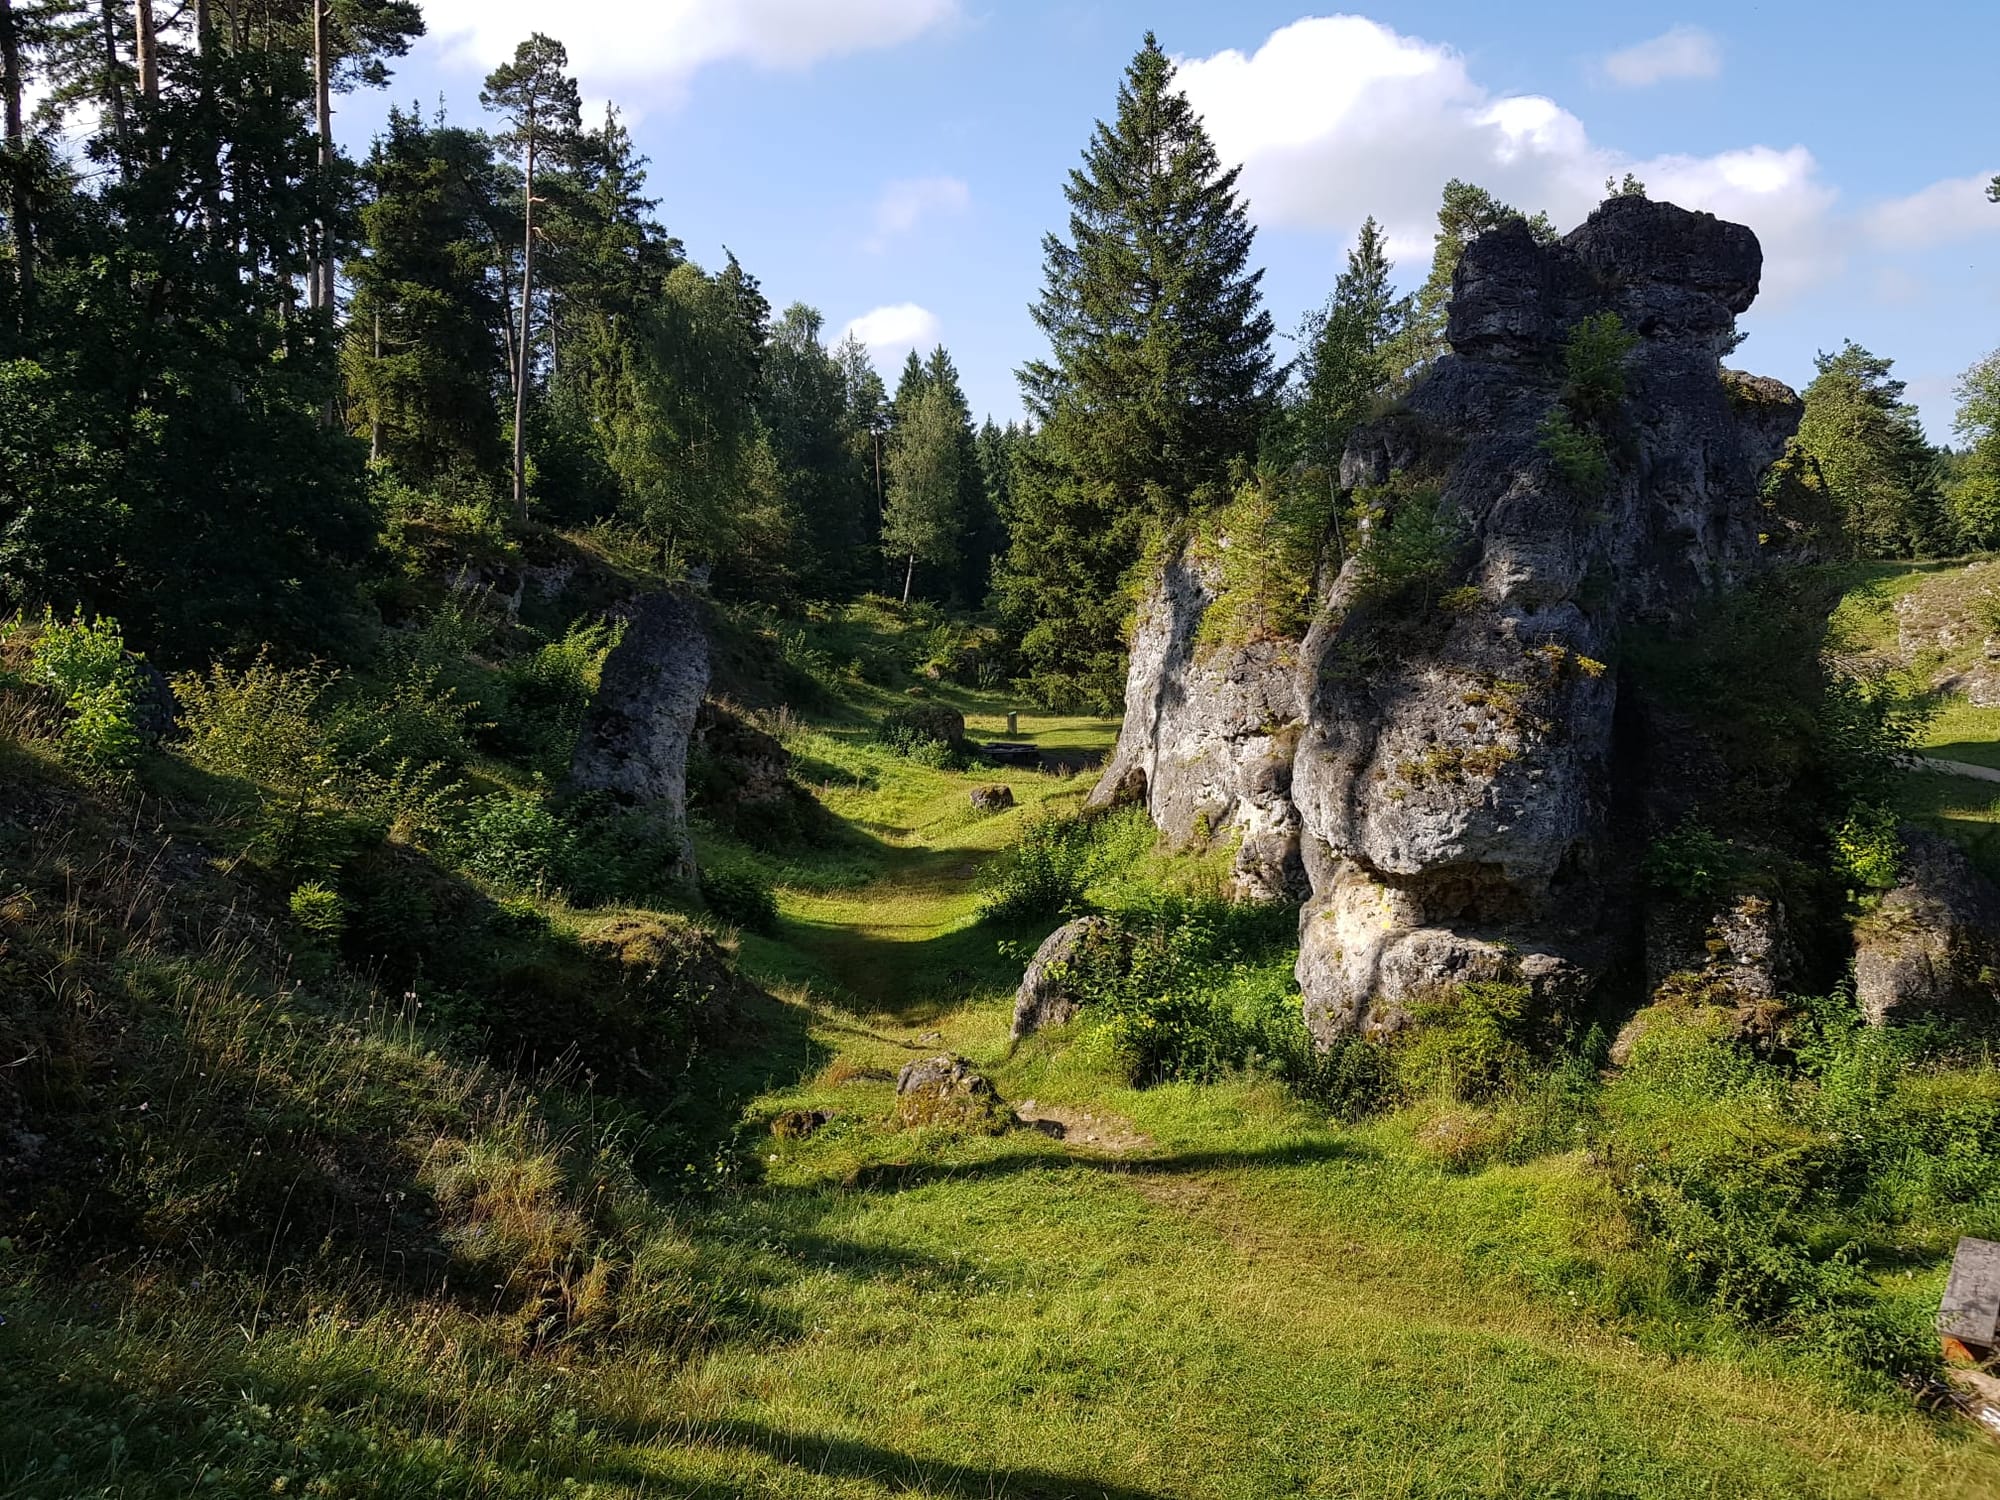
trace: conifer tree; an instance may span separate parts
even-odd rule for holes
[[[1168,523],[1222,488],[1231,464],[1252,454],[1272,400],[1271,322],[1261,303],[1260,272],[1249,269],[1254,232],[1237,191],[1238,171],[1224,171],[1200,118],[1174,82],[1174,66],[1150,33],[1122,80],[1114,120],[1100,124],[1065,190],[1071,209],[1068,233],[1045,238],[1045,288],[1032,313],[1050,343],[1050,355],[1020,372],[1024,395],[1038,425],[1036,479],[1017,496],[1016,521],[996,588],[1039,694],[1049,701],[1105,703],[1116,699],[1122,676],[1122,575],[1139,557],[1147,525]]]
[[[1915,556],[1950,550],[1951,538],[1939,491],[1936,453],[1924,435],[1916,408],[1904,400],[1905,382],[1891,377],[1893,363],[1849,341],[1837,353],[1816,356],[1816,375],[1803,392],[1805,408],[1794,445],[1812,460],[1842,512],[1848,533],[1868,555]]]
[[[524,520],[527,513],[526,449],[529,385],[533,368],[537,170],[546,156],[557,154],[580,130],[580,97],[576,82],[567,74],[568,56],[562,44],[538,31],[518,46],[514,58],[489,74],[481,94],[482,106],[507,118],[510,127],[499,139],[519,154],[522,165],[521,284],[518,331],[513,352],[515,413],[513,440],[513,497],[517,512]]]
[[[1297,394],[1292,413],[1298,455],[1335,475],[1349,435],[1373,402],[1393,389],[1396,374],[1390,352],[1411,313],[1412,298],[1397,296],[1390,281],[1391,267],[1381,226],[1369,217],[1328,302],[1303,320],[1297,339],[1302,353],[1296,368]]]
[[[902,599],[909,603],[918,563],[941,567],[956,561],[963,518],[960,508],[962,485],[962,418],[948,390],[929,381],[913,393],[906,414],[890,437],[888,501],[880,543],[886,556],[906,562]]]

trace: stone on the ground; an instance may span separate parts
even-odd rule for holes
[[[939,1126],[998,1135],[1007,1128],[1009,1116],[991,1082],[964,1060],[947,1054],[907,1063],[898,1074],[895,1122],[904,1129]]]
[[[884,738],[897,743],[929,741],[943,743],[955,750],[964,747],[966,737],[964,715],[944,703],[914,702],[893,711],[884,718],[881,731]]]
[[[2000,1020],[2000,894],[1956,845],[1937,835],[1908,826],[1901,831],[1906,851],[1901,880],[1855,928],[1856,997],[1867,1020],[1876,1025],[1931,1016],[1986,1021]]]
[[[1103,917],[1085,917],[1066,924],[1044,940],[1029,965],[1017,991],[1012,1034],[1017,1041],[1041,1030],[1069,1023],[1080,1008],[1081,999],[1071,984],[1071,966],[1086,943],[1110,937],[1113,924]]]
[[[971,804],[975,811],[991,814],[1008,810],[1016,807],[1016,798],[1011,788],[1003,784],[974,789],[970,795]]]

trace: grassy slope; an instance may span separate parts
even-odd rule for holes
[[[781,927],[742,941],[742,962],[776,992],[701,1084],[717,1115],[740,1116],[764,1171],[656,1232],[648,1264],[704,1313],[692,1339],[558,1346],[527,1358],[511,1329],[454,1302],[368,1313],[338,1287],[288,1288],[282,1317],[224,1317],[169,1274],[107,1312],[10,1283],[0,1260],[0,1489],[40,1495],[213,1493],[782,1496],[1381,1496],[1988,1495],[2000,1490],[2000,1456],[1966,1431],[1915,1415],[1894,1395],[1857,1399],[1790,1357],[1699,1321],[1677,1325],[1630,1314],[1655,1302],[1624,1253],[1616,1212],[1575,1155],[1455,1175],[1408,1150],[1408,1120],[1337,1129],[1262,1081],[1130,1091],[1087,1046],[1007,1046],[1008,990],[1019,969],[975,923],[978,866],[1042,806],[1081,794],[1072,778],[935,771],[886,756],[860,727],[892,695],[848,693],[823,728],[793,741],[828,804],[861,836],[853,848],[762,857],[717,834],[703,839],[706,859],[780,873]],[[895,1067],[945,1048],[988,1066],[1003,1093],[1124,1134],[1116,1154],[1020,1131],[995,1139],[889,1129]],[[1102,750],[1110,722],[1029,720],[1021,737]],[[967,791],[997,778],[1014,786],[1023,808],[990,820],[971,816]],[[834,1120],[810,1140],[778,1140],[768,1126],[795,1108],[827,1109]],[[397,1022],[375,1052],[437,1066],[422,1035]],[[959,692],[953,699],[997,728],[1003,700]]]

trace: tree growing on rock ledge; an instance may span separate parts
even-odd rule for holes
[[[1100,125],[1065,190],[1072,210],[1067,234],[1045,239],[1045,289],[1032,312],[1052,350],[1019,373],[1026,401],[1040,429],[1014,495],[1010,548],[997,581],[998,601],[1022,637],[1024,662],[1040,696],[1053,703],[1108,704],[1118,697],[1123,673],[1123,574],[1138,558],[1148,526],[1177,519],[1207,490],[1219,495],[1233,461],[1252,453],[1275,394],[1270,319],[1261,304],[1260,273],[1248,268],[1254,233],[1236,190],[1238,171],[1224,170],[1201,120],[1174,82],[1175,67],[1150,33],[1121,84],[1115,120]]]

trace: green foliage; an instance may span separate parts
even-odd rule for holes
[[[1318,475],[1291,476],[1264,467],[1253,480],[1238,486],[1233,500],[1210,523],[1222,584],[1202,623],[1203,638],[1234,645],[1260,640],[1300,640],[1310,625],[1321,555],[1333,517],[1333,497]]]
[[[1437,489],[1393,486],[1384,491],[1365,491],[1357,499],[1372,519],[1360,555],[1358,599],[1377,604],[1407,604],[1419,612],[1427,611],[1456,570],[1466,538],[1463,520]]]
[[[1471,1103],[1482,1103],[1523,1084],[1536,1060],[1535,1044],[1541,1039],[1547,1022],[1535,1014],[1528,985],[1503,981],[1471,982],[1414,1009],[1411,1030],[1395,1051],[1395,1071],[1400,1089],[1408,1096],[1434,1095]]]
[[[310,881],[295,888],[287,900],[293,923],[309,944],[323,948],[331,948],[337,945],[345,929],[347,912],[344,901],[337,891],[321,882]]]
[[[1692,815],[1669,832],[1655,839],[1647,852],[1644,867],[1648,882],[1656,889],[1680,901],[1695,904],[1712,903],[1722,899],[1742,872],[1742,857],[1734,846]]]
[[[570,854],[570,839],[567,831],[539,795],[497,793],[468,804],[451,832],[449,849],[460,865],[471,873],[509,889],[537,892],[559,882]]]
[[[1154,842],[1154,830],[1143,809],[1128,809],[1099,817],[1044,813],[1029,821],[1018,838],[987,871],[981,911],[982,920],[993,923],[1069,920],[1093,911],[1092,887],[1134,863]]]
[[[128,768],[136,757],[142,741],[138,719],[139,675],[137,665],[127,652],[118,622],[101,617],[89,620],[80,615],[66,623],[46,614],[29,654],[29,675],[55,692],[67,712],[62,739],[65,751],[90,768],[111,771]]]
[[[1905,850],[1899,831],[1899,817],[1893,809],[1882,804],[1857,804],[1835,831],[1832,842],[1836,871],[1854,893],[1889,891],[1899,882]]]
[[[1052,349],[1020,372],[1027,403],[1039,430],[1015,482],[1008,552],[998,571],[995,592],[1020,646],[1029,689],[1052,706],[1116,703],[1123,672],[1124,574],[1140,559],[1148,526],[1185,516],[1200,494],[1226,484],[1231,465],[1252,455],[1272,404],[1271,322],[1249,261],[1255,233],[1237,189],[1238,170],[1225,170],[1199,117],[1174,82],[1174,64],[1150,34],[1121,82],[1115,119],[1100,124],[1064,191],[1071,208],[1068,234],[1046,238],[1044,292],[1033,313]]]
[[[1539,429],[1538,445],[1549,456],[1564,479],[1579,495],[1587,498],[1602,495],[1612,476],[1610,454],[1603,437],[1594,430],[1580,426],[1567,410],[1558,409],[1550,412]]]
[[[1625,361],[1640,341],[1638,335],[1627,331],[1617,313],[1605,312],[1584,318],[1571,329],[1564,342],[1565,402],[1580,421],[1601,423],[1614,416],[1626,393]]]
[[[751,931],[768,934],[776,930],[779,914],[776,899],[769,888],[748,875],[716,870],[703,870],[699,877],[699,888],[703,901],[711,912],[724,921]]]
[[[571,624],[560,637],[542,643],[530,652],[503,663],[481,702],[495,722],[485,736],[497,749],[519,756],[534,769],[555,778],[567,769],[590,704],[598,686],[605,661],[623,638],[625,622],[582,621]]]
[[[1394,349],[1413,308],[1413,298],[1394,296],[1384,233],[1371,216],[1366,222],[1326,305],[1303,319],[1295,339],[1302,354],[1293,372],[1294,384],[1285,412],[1298,455],[1330,476],[1337,473],[1349,436],[1376,404],[1392,393],[1402,372],[1395,366]]]
[[[1890,376],[1893,363],[1849,342],[1838,353],[1818,355],[1815,378],[1804,391],[1805,411],[1797,433],[1797,446],[1810,458],[1844,516],[1846,529],[1871,556],[1926,556],[1954,550],[1939,489],[1936,454],[1926,439],[1915,407],[1904,400],[1905,383]]]

